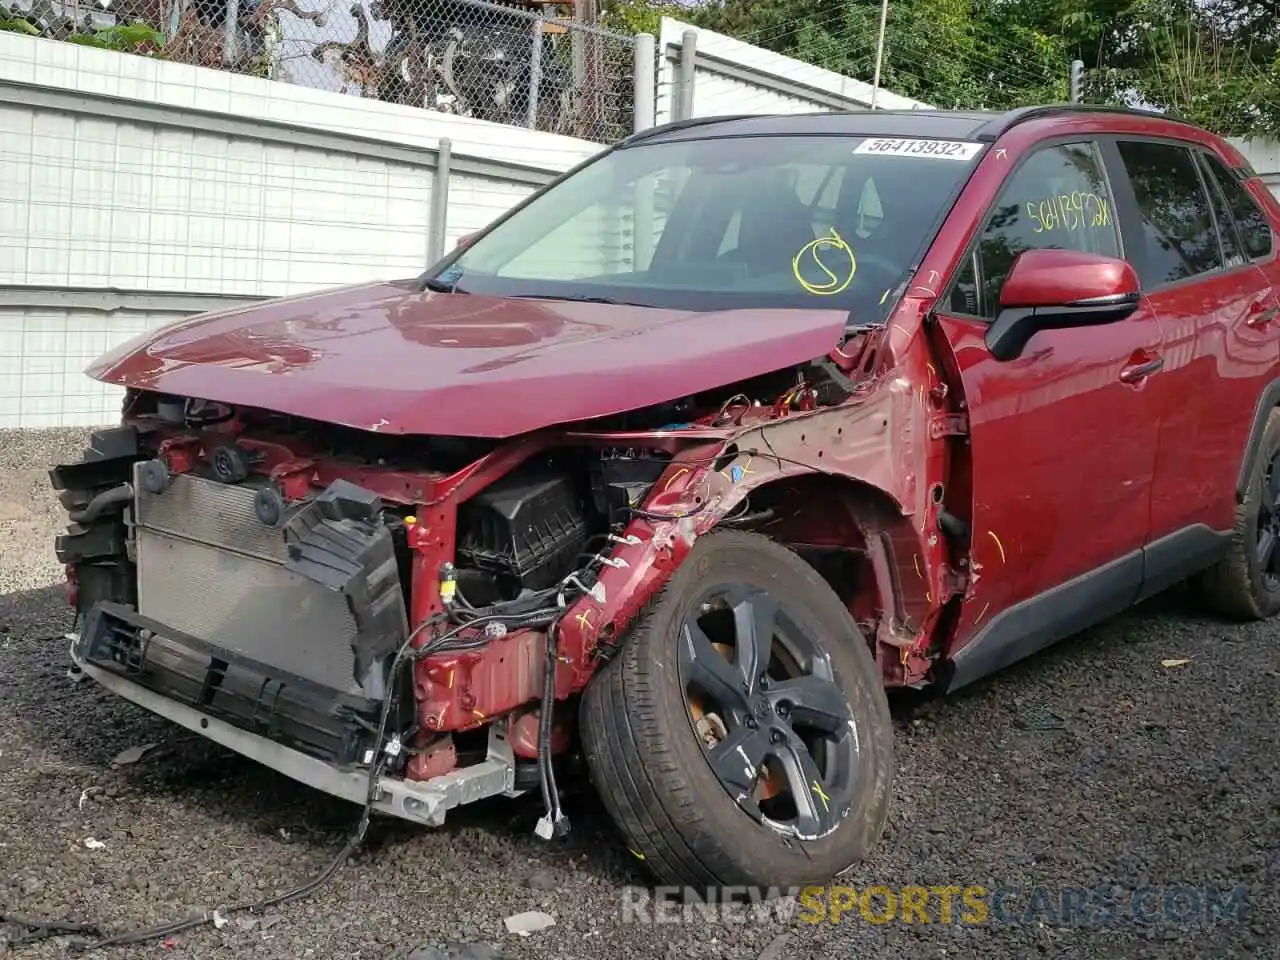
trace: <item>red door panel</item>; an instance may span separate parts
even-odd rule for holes
[[[1216,530],[1230,530],[1234,524],[1236,480],[1259,394],[1272,377],[1280,356],[1280,323],[1265,318],[1275,310],[1274,296],[1260,268],[1245,266],[1153,293],[1150,298],[1167,338],[1165,374],[1152,388],[1160,398],[1161,424],[1151,510],[1151,538],[1155,539],[1200,522]]]
[[[1005,609],[1142,548],[1146,541],[1159,412],[1153,387],[1164,373],[1149,361],[1163,358],[1161,328],[1145,304],[1131,319],[1104,326],[1038,332],[1019,358],[1005,363],[993,360],[984,343],[986,324],[955,316],[939,317],[962,377],[969,413],[974,499],[972,554],[976,577],[975,602],[966,604],[956,637],[961,643],[988,619]]]

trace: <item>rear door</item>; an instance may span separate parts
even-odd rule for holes
[[[957,661],[957,672],[993,670],[1092,621],[1124,608],[1136,597],[1141,578],[1141,550],[1147,538],[1151,484],[1155,467],[1158,413],[1150,384],[1162,373],[1131,379],[1125,370],[1159,359],[1163,346],[1159,323],[1145,303],[1128,319],[1109,325],[1037,332],[1018,359],[1001,363],[993,358],[982,339],[996,312],[1000,289],[1014,259],[1028,248],[1060,248],[1124,257],[1124,248],[1114,214],[1114,199],[1098,144],[1088,136],[1036,146],[1008,175],[969,257],[937,313],[961,376],[968,406],[973,476],[972,552],[982,601],[964,604],[956,641],[983,633]]]
[[[1222,547],[1212,531],[1230,530],[1234,522],[1236,476],[1257,399],[1280,357],[1280,327],[1274,321],[1276,303],[1265,274],[1247,256],[1223,193],[1207,172],[1200,145],[1171,140],[1121,137],[1114,142],[1113,175],[1128,252],[1166,337],[1163,375],[1150,387],[1159,407],[1160,427],[1151,497],[1151,532],[1143,594],[1156,593],[1212,558]]]

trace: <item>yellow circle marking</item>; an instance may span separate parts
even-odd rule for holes
[[[823,296],[841,293],[850,285],[856,273],[857,263],[853,250],[833,226],[829,235],[818,238],[805,245],[794,257],[792,263],[794,276],[801,287],[810,294]],[[849,263],[847,271],[843,279],[827,265],[819,254],[824,250],[835,250],[848,257]],[[814,264],[829,278],[826,282],[813,283],[805,279],[801,271],[801,260],[807,255],[811,256]]]

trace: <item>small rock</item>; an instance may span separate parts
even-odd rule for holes
[[[250,931],[256,928],[259,924],[258,918],[251,916],[242,916],[235,917],[235,923],[241,930]]]
[[[555,925],[555,918],[545,913],[538,911],[529,911],[508,917],[503,921],[508,932],[521,936],[528,936],[532,934],[549,928]]]
[[[21,893],[25,896],[34,896],[44,889],[45,883],[42,879],[34,877],[30,877],[23,880],[20,886]]]
[[[538,871],[530,876],[527,881],[528,886],[534,890],[543,891],[553,891],[558,885],[555,876],[549,871]]]

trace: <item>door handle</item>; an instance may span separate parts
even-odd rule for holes
[[[1122,368],[1119,377],[1122,382],[1131,384],[1139,382],[1161,369],[1164,365],[1163,357],[1153,357],[1139,362],[1131,362]]]
[[[1245,323],[1250,327],[1256,329],[1264,328],[1272,322],[1280,312],[1280,307],[1274,304],[1268,308],[1260,301],[1251,306],[1249,315]]]

